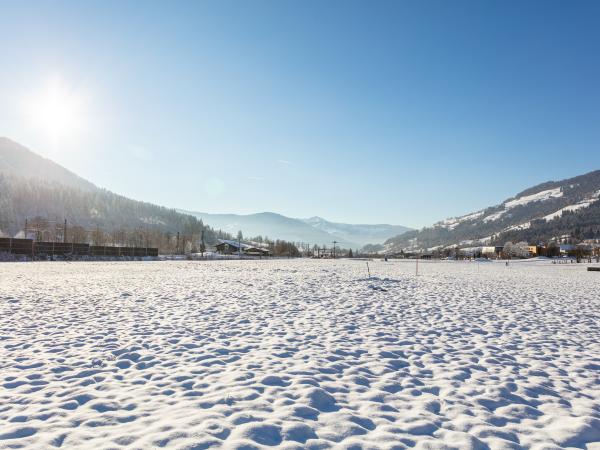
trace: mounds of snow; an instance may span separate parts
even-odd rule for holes
[[[268,375],[261,380],[261,384],[263,384],[269,386],[285,386],[289,384],[289,382],[284,381],[281,377],[273,375]]]
[[[0,380],[0,448],[225,448],[229,449],[382,448],[492,449],[597,448],[599,423],[600,326],[596,320],[600,299],[584,265],[555,265],[541,259],[477,264],[465,262],[420,261],[417,278],[414,260],[372,261],[368,279],[364,262],[303,260],[124,263],[3,263],[0,299],[19,299],[18,303],[0,302],[1,375]],[[385,294],[367,289],[368,284],[384,287]],[[135,293],[128,299],[121,298],[121,292]]]
[[[479,439],[471,434],[465,432],[448,430],[444,430],[440,432],[440,436],[443,440],[445,449],[468,450],[488,450],[490,447]]]
[[[554,421],[551,425],[547,427],[548,434],[553,442],[562,447],[570,447],[585,448],[587,444],[594,443],[600,443],[600,418],[589,417],[561,417]]]
[[[30,437],[34,435],[38,432],[38,429],[34,427],[17,427],[10,429],[5,429],[0,435],[0,441],[19,439],[26,438]]]
[[[371,289],[373,290],[387,292],[387,289],[386,289],[379,285],[374,284],[370,284],[366,287],[369,289]]]
[[[282,431],[280,426],[263,423],[248,423],[240,426],[235,429],[232,434],[232,439],[247,439],[256,443],[268,446],[276,446],[282,443]]]
[[[299,405],[293,408],[291,415],[296,418],[304,419],[309,420],[317,420],[320,412],[317,409],[306,406]]]
[[[312,439],[317,439],[318,437],[314,430],[309,425],[302,423],[292,423],[292,424],[284,426],[283,431],[283,436],[286,441],[293,441],[298,442],[304,444],[307,440]]]
[[[324,412],[330,412],[335,411],[339,409],[333,396],[321,388],[314,387],[308,390],[305,394],[306,399],[309,406],[319,411]]]
[[[513,200],[504,203],[505,208],[509,209],[514,207],[526,205],[531,202],[544,201],[554,198],[559,198],[563,196],[562,187],[541,191],[537,193],[517,198]]]
[[[371,282],[392,283],[400,283],[403,281],[399,279],[386,277],[382,278],[377,276],[372,276],[370,277],[360,278],[355,281],[360,282],[368,281]]]
[[[362,282],[366,281],[370,283],[366,287],[371,290],[378,291],[387,292],[388,285],[392,285],[403,282],[402,280],[390,278],[384,277],[386,278],[382,278],[375,276],[370,277],[357,279],[356,282]]]

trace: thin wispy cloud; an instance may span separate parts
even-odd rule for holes
[[[279,159],[278,158],[277,163],[285,165],[292,165],[293,163],[291,161],[283,159]]]

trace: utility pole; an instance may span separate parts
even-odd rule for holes
[[[202,229],[201,234],[201,255],[203,258],[203,254],[205,250],[204,233],[204,229]]]
[[[28,224],[28,220],[29,219],[25,218],[25,234],[24,238],[27,239]]]
[[[180,237],[180,233],[178,230],[177,235],[177,241],[176,254],[179,254],[179,249]]]
[[[63,242],[64,243],[66,243],[67,235],[67,219],[65,219],[64,222]]]
[[[419,259],[420,253],[418,253],[416,257],[416,276],[418,276],[419,263]]]
[[[333,259],[336,259],[336,244],[338,243],[337,241],[333,241]]]

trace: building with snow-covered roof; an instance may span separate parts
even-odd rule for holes
[[[269,256],[270,253],[268,249],[263,248],[259,247],[239,241],[231,240],[219,239],[219,242],[216,246],[216,251],[221,254],[228,255],[237,254],[241,254],[251,256]]]

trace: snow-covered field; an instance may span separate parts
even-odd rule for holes
[[[415,277],[415,262],[370,262],[370,280],[364,261],[277,260],[261,261],[82,263],[6,263],[0,265],[0,448],[210,448],[365,448],[549,449],[563,447],[600,449],[600,272],[586,272],[584,264],[553,265],[547,262],[513,263],[420,262],[420,277]]]

